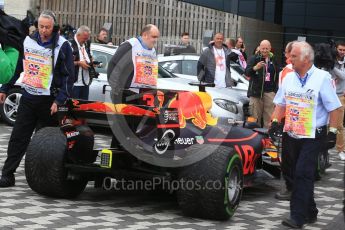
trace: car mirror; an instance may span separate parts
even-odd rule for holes
[[[194,82],[190,82],[189,85],[196,86],[200,87],[199,88],[200,93],[201,92],[205,92],[205,88],[208,87],[215,87],[215,84],[214,83],[210,83],[199,81],[192,81]]]
[[[198,86],[211,87],[215,87],[215,84],[213,83],[209,83],[201,81],[195,81],[188,83],[193,86]]]

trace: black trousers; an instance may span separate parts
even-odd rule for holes
[[[294,165],[296,164],[297,156],[298,156],[295,151],[289,151],[295,143],[293,139],[288,137],[288,133],[284,132],[282,137],[282,141],[281,166],[282,175],[285,181],[286,186],[287,190],[292,191],[293,187],[294,179],[294,172],[295,168]],[[326,139],[322,141],[323,145],[320,148],[319,152],[323,152],[324,154],[328,154],[327,144]],[[316,179],[318,176],[318,167],[316,167],[315,176]]]
[[[297,224],[304,224],[307,218],[311,218],[316,216],[318,212],[314,198],[314,186],[315,174],[317,167],[317,161],[320,149],[324,148],[324,143],[327,136],[327,127],[325,126],[316,131],[315,138],[311,139],[304,138],[302,139],[296,139],[289,136],[286,137],[286,141],[291,144],[288,149],[288,154],[292,154],[295,158],[294,164],[292,168],[294,173],[293,178],[293,188],[290,203],[291,218],[296,221]]]
[[[281,167],[282,175],[285,181],[286,187],[291,192],[293,188],[294,166],[296,163],[296,155],[294,151],[289,151],[289,148],[294,144],[292,139],[288,138],[288,134],[284,131],[282,138],[282,142]]]
[[[51,97],[46,97],[42,98],[39,102],[33,102],[29,99],[22,97],[19,105],[16,119],[8,145],[7,158],[4,165],[2,169],[2,176],[9,176],[13,175],[19,165],[21,160],[26,152],[27,147],[30,142],[34,130],[48,126],[57,126],[57,116],[55,113],[52,117],[50,109],[53,103],[54,99]]]

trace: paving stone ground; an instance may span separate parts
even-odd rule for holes
[[[163,230],[188,229],[233,229],[237,230],[258,229],[287,229],[281,225],[281,219],[289,214],[289,202],[274,200],[274,194],[279,190],[282,180],[270,180],[259,186],[245,189],[240,206],[233,217],[229,220],[224,222],[213,221],[190,218],[183,216],[173,195],[163,193],[107,191],[94,188],[90,182],[82,195],[73,200],[55,199],[38,195],[29,188],[26,181],[22,162],[16,174],[16,187],[0,189],[0,229],[129,229],[159,229]],[[344,220],[342,213],[342,201],[344,194],[344,163],[338,160],[334,150],[330,150],[332,167],[328,169],[321,181],[315,183],[315,197],[319,211],[318,220],[315,224],[307,225],[304,229],[316,230],[321,229],[345,229]],[[11,131],[11,127],[9,127],[0,122],[0,166],[1,168],[6,157],[7,146]],[[97,135],[96,142],[98,147],[105,147],[109,144],[110,138],[103,135]]]

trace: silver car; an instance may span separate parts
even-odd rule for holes
[[[196,54],[180,54],[182,55],[166,56],[159,56],[158,60],[162,67],[173,73],[178,77],[192,80],[197,81],[197,64],[200,56]],[[231,73],[231,77],[237,85],[232,88],[243,90],[242,94],[246,94],[249,85],[249,81],[246,78],[242,69],[239,65],[235,63],[231,63],[230,71]]]

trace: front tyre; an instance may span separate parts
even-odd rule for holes
[[[66,159],[66,136],[56,127],[47,127],[39,130],[33,137],[27,149],[25,161],[25,173],[28,184],[32,190],[40,194],[53,197],[64,198],[72,198],[78,196],[85,188],[88,181],[84,178],[78,177],[71,179],[68,178],[68,171],[64,166]]]

